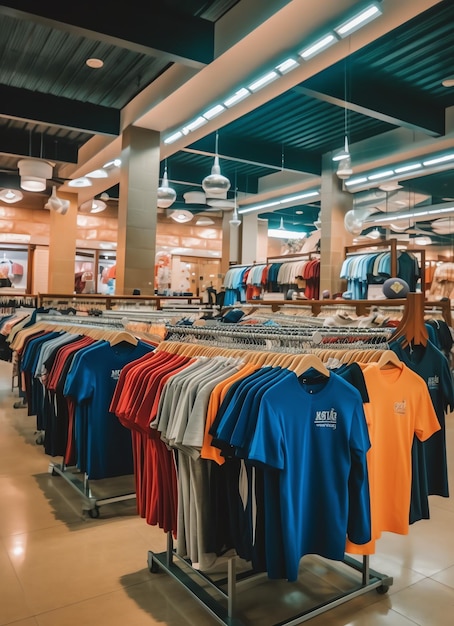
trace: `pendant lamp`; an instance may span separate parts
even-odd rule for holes
[[[229,220],[229,224],[232,226],[237,227],[241,224],[241,220],[239,217],[237,210],[237,197],[235,193],[234,202],[234,207],[231,219]]]
[[[47,202],[44,206],[45,209],[51,210],[60,214],[65,215],[67,212],[70,204],[68,200],[64,200],[58,197],[56,193],[56,186],[53,186],[52,193]]]
[[[167,172],[167,166],[165,166],[164,172],[161,185],[157,191],[157,204],[158,208],[169,208],[174,202],[176,198],[176,191],[169,186]]]
[[[214,163],[211,170],[211,174],[205,177],[202,182],[202,187],[207,197],[221,197],[226,198],[227,193],[230,188],[231,184],[228,178],[222,175],[220,169],[218,151],[218,133],[216,133],[216,142]]]
[[[18,161],[18,166],[20,177],[20,187],[26,191],[39,192],[46,190],[46,182],[52,175],[52,166],[46,161],[35,159],[22,159]]]
[[[23,199],[23,195],[19,190],[7,189],[3,189],[0,193],[0,200],[6,203],[11,204],[19,201]]]

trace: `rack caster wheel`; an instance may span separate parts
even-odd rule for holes
[[[100,507],[96,506],[93,508],[88,510],[88,514],[90,518],[95,519],[99,518],[100,514],[99,508]]]
[[[389,586],[385,584],[382,585],[376,588],[376,590],[379,595],[383,595],[387,593],[389,589]]]

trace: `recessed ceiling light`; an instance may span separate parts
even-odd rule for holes
[[[86,65],[91,68],[96,69],[102,68],[104,64],[104,63],[101,59],[95,58],[90,58],[86,60]]]
[[[445,87],[454,87],[454,77],[448,77],[442,81],[442,85]]]

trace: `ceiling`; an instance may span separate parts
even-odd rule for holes
[[[449,0],[381,0],[382,16],[286,74],[171,145],[164,142],[169,135],[291,55],[295,54],[355,10],[369,3],[350,0],[267,0],[172,0],[145,4],[130,0],[127,16],[124,11],[95,12],[86,0],[70,6],[21,0],[0,3],[0,187],[19,188],[17,161],[23,157],[44,158],[54,163],[53,177],[42,199],[46,202],[52,183],[65,189],[68,179],[81,176],[120,154],[122,130],[129,124],[161,132],[161,177],[166,162],[169,178],[178,195],[176,205],[200,212],[206,205],[184,206],[183,193],[200,189],[201,180],[211,171],[217,138],[222,173],[232,182],[229,198],[237,188],[240,207],[320,186],[322,162],[342,147],[347,127],[354,174],[428,154],[454,149],[454,87],[442,87],[442,80],[454,75],[451,52],[454,48],[454,3]],[[401,195],[410,207],[417,197],[433,205],[454,198],[454,176],[451,168],[401,181]],[[298,230],[312,228],[319,211],[319,201],[304,205],[301,201],[275,211],[258,213],[277,228],[282,218],[286,227]],[[118,198],[118,172],[108,179],[97,181],[92,189],[80,191],[80,201],[106,190]],[[103,69],[92,69],[84,63],[90,57],[104,60]],[[429,229],[429,221],[419,227]]]

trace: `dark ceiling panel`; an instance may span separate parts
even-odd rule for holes
[[[130,0],[127,10],[121,10],[117,4],[108,11],[93,11],[93,3],[89,0],[80,0],[75,4],[45,3],[37,3],[33,0],[20,0],[12,2],[3,2],[0,9],[4,14],[27,19],[77,35],[109,43],[113,42],[127,50],[158,56],[165,55],[170,60],[184,63],[193,67],[200,67],[212,61],[214,53],[214,24],[207,20],[166,8],[163,2],[146,3]]]

